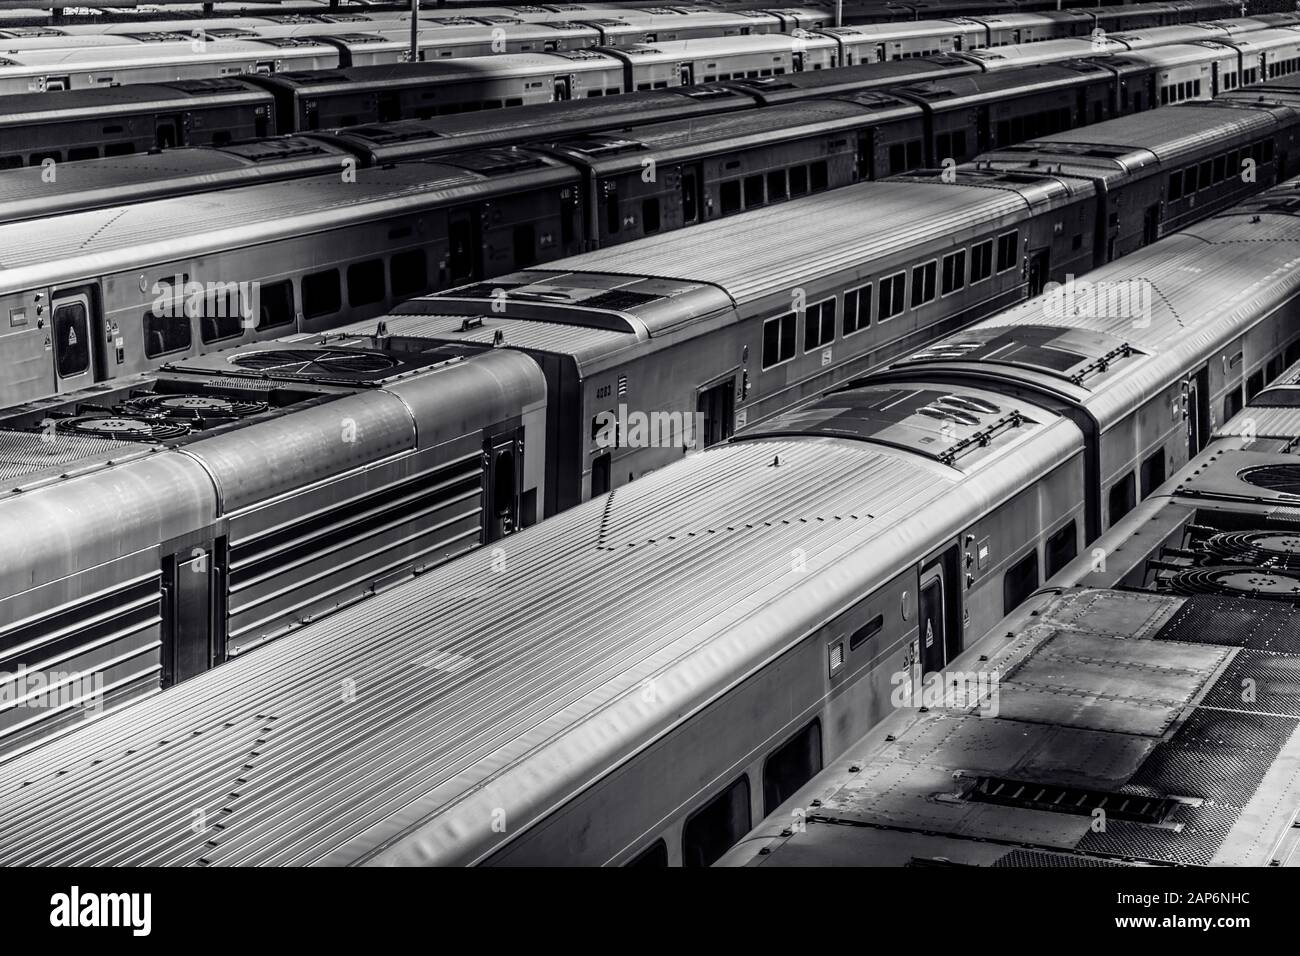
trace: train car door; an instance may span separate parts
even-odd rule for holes
[[[804,54],[801,52],[794,52],[792,55],[792,66],[794,72],[802,72],[804,69]]]
[[[173,148],[182,145],[182,137],[183,123],[178,115],[156,115],[155,120],[155,145],[160,149]]]
[[[679,65],[680,85],[685,86],[690,86],[694,84],[694,77],[693,64],[687,63]]]
[[[571,77],[567,76],[563,76],[554,78],[554,88],[553,101],[570,101],[572,92]]]
[[[493,436],[485,442],[485,540],[489,542],[498,540],[514,532],[519,526],[519,492],[522,461],[522,428],[505,434]]]
[[[102,349],[103,337],[101,323],[97,321],[90,288],[58,291],[52,294],[49,338],[58,392],[63,393],[85,387],[104,376]]]
[[[946,663],[959,653],[962,645],[961,600],[958,578],[958,547],[953,545],[924,563],[919,574],[918,601],[919,654],[922,676],[943,669]]]
[[[1045,286],[1050,266],[1050,250],[1045,249],[1031,253],[1029,260],[1029,272],[1028,277],[1029,293],[1031,297],[1041,294]]]
[[[1209,372],[1207,366],[1200,369],[1184,383],[1186,392],[1184,396],[1185,412],[1188,428],[1188,448],[1189,458],[1194,457],[1206,444],[1210,436],[1211,427],[1209,403]]]
[[[1160,237],[1159,233],[1160,219],[1160,208],[1158,203],[1150,206],[1144,211],[1143,232],[1143,245],[1149,245],[1157,241]]]
[[[861,131],[857,134],[856,149],[856,171],[857,181],[863,182],[875,179],[875,132],[874,128]]]
[[[161,647],[162,663],[161,685],[166,688],[201,673],[224,660],[224,638],[220,649],[214,646],[214,636],[224,633],[224,615],[219,623],[215,612],[220,603],[216,600],[217,590],[214,586],[219,566],[224,563],[224,537],[216,547],[192,546],[173,551],[174,545],[164,545],[165,553],[162,563]]]
[[[697,391],[697,421],[701,423],[700,434],[693,435],[696,450],[727,440],[733,434],[735,413],[735,375],[731,374]]]
[[[448,213],[448,249],[447,270],[449,283],[453,285],[462,284],[480,278],[482,271],[481,215],[479,207],[471,206],[452,210]]]
[[[695,224],[703,220],[703,176],[701,163],[682,167],[680,182],[681,186],[682,220],[684,225]]]

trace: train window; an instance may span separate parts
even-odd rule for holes
[[[1247,378],[1246,385],[1245,396],[1247,401],[1252,400],[1258,392],[1262,390],[1264,382],[1263,370],[1261,369],[1252,374]]]
[[[1289,366],[1296,363],[1297,360],[1300,360],[1300,341],[1296,341],[1287,346],[1285,350],[1284,357],[1285,364]]]
[[[744,177],[744,200],[746,209],[764,204],[764,177],[760,175]]]
[[[891,145],[889,149],[889,174],[892,175],[906,171],[906,161],[905,148],[902,143]]]
[[[943,257],[943,270],[941,291],[944,296],[963,288],[965,282],[965,276],[966,254],[965,250],[960,250]]]
[[[1184,195],[1189,195],[1193,193],[1197,190],[1198,186],[1197,167],[1189,167],[1184,170],[1184,188],[1183,186]]]
[[[1175,171],[1168,176],[1168,201],[1176,201],[1182,198],[1182,193],[1183,179],[1181,171]]]
[[[1141,498],[1145,499],[1157,488],[1164,483],[1166,475],[1164,449],[1162,447],[1146,458],[1140,466],[1140,492]]]
[[[997,269],[999,273],[1016,267],[1019,263],[1019,248],[1018,229],[998,237],[998,252]]]
[[[1272,139],[1263,141],[1262,146],[1262,159],[1264,163],[1272,162],[1274,157],[1274,143]]]
[[[722,215],[727,215],[741,210],[741,184],[739,180],[724,181],[720,186],[720,202]]]
[[[1265,376],[1267,381],[1271,382],[1277,378],[1285,368],[1282,354],[1278,354],[1267,362]]]
[[[393,255],[390,261],[390,284],[394,296],[407,296],[420,294],[428,290],[427,258],[423,249],[415,249]]]
[[[374,259],[350,265],[347,271],[348,301],[350,306],[355,307],[367,305],[383,301],[386,295],[384,263],[382,259]],[[516,253],[519,252],[518,238],[516,235]],[[531,232],[531,225],[527,227]]]
[[[906,157],[907,169],[917,169],[923,165],[922,142],[919,140],[908,141],[906,148]]]
[[[912,284],[911,307],[916,308],[929,302],[935,298],[935,289],[937,266],[935,260],[922,265],[914,267],[912,271]]]
[[[90,147],[74,148],[70,148],[68,152],[68,161],[74,161],[98,158],[99,152],[95,146]]]
[[[828,168],[826,160],[820,160],[811,164],[810,171],[810,176],[811,188],[813,192],[824,190],[828,188]]]
[[[1199,165],[1198,180],[1202,188],[1207,188],[1211,186],[1214,181],[1213,177],[1212,162],[1207,160]]]
[[[989,278],[992,273],[993,240],[987,240],[974,246],[971,251],[970,281],[972,285]]]
[[[1073,520],[1055,532],[1047,539],[1044,550],[1046,579],[1050,579],[1070,562],[1077,555],[1077,538],[1075,522]]]
[[[205,295],[203,315],[200,319],[201,338],[206,343],[237,337],[242,334],[244,326],[242,312],[245,305],[241,300],[237,286],[232,283],[226,288],[214,288]]]
[[[1161,87],[1160,92],[1160,97],[1161,105],[1167,105],[1169,102],[1169,87]]]
[[[1136,487],[1133,473],[1129,472],[1111,487],[1108,498],[1109,510],[1109,520],[1111,527],[1136,505]]]
[[[791,196],[799,196],[807,194],[808,190],[808,176],[806,167],[800,166],[796,166],[789,169],[789,187]]]
[[[834,340],[835,335],[835,298],[830,298],[807,308],[805,312],[805,352],[819,348]]]
[[[9,155],[7,156],[0,156],[0,169],[20,168],[23,164],[21,155]]]
[[[325,271],[304,276],[302,282],[303,312],[306,319],[332,314],[338,311],[341,305],[340,282],[338,269],[331,269]]]
[[[820,722],[815,718],[810,724],[770,754],[763,766],[764,816],[771,814],[822,769],[822,762]]]
[[[641,867],[664,868],[668,866],[667,846],[663,839],[659,839],[625,864],[626,867]]]
[[[1038,556],[1036,548],[1011,566],[1005,574],[1003,580],[1003,613],[1008,614],[1023,602],[1038,586]]]
[[[648,234],[659,231],[661,227],[660,205],[658,197],[652,197],[642,201],[642,219],[643,231]]]
[[[189,349],[192,344],[192,334],[189,318],[182,313],[180,316],[160,316],[151,310],[143,317],[143,328],[146,358],[154,358],[170,353]]]
[[[891,276],[881,279],[879,284],[881,292],[879,310],[879,321],[885,321],[901,313],[904,308],[904,297],[906,276],[904,272],[900,272]]]
[[[610,234],[617,234],[621,227],[621,212],[619,206],[619,197],[617,192],[611,189],[605,196],[606,216],[606,231]]]
[[[607,493],[611,486],[611,454],[607,452],[594,458],[592,462],[591,495],[595,497]]]
[[[1221,155],[1213,158],[1213,165],[1212,174],[1213,180],[1216,184],[1221,183],[1227,178],[1226,173],[1226,155]]]
[[[856,289],[844,292],[844,306],[843,335],[848,336],[868,327],[870,323],[873,286],[869,283]]]
[[[791,359],[795,356],[796,314],[792,312],[764,321],[763,335],[762,369],[768,369]]]
[[[767,196],[769,201],[779,201],[787,198],[786,170],[782,169],[769,172],[767,176]]]
[[[883,615],[877,615],[852,633],[849,640],[849,651],[855,650],[865,642],[876,636],[883,628]]]
[[[58,306],[54,312],[53,325],[56,349],[56,369],[60,377],[76,376],[87,371],[90,359],[88,317],[85,304],[79,300]]]
[[[743,775],[689,818],[683,828],[683,865],[689,867],[706,867],[711,865],[740,840],[751,829],[750,792],[748,777]]]
[[[257,328],[273,328],[290,324],[294,321],[293,287],[291,280],[284,280],[279,282],[263,285],[258,289],[258,321]]]

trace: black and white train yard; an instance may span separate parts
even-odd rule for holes
[[[358,5],[320,0],[235,5],[162,2],[150,7],[0,9],[0,864],[11,866],[934,866],[1138,868],[1300,866],[1300,13],[1217,0],[1099,6],[1053,0],[855,0],[772,8],[756,2]]]

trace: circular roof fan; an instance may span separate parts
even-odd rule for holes
[[[1250,568],[1217,567],[1185,570],[1171,575],[1166,582],[1172,593],[1183,595],[1216,595],[1284,601],[1300,604],[1300,573],[1280,570],[1261,570]]]
[[[236,419],[266,411],[268,407],[267,403],[240,401],[219,397],[196,395],[153,395],[127,401],[119,409],[133,416],[137,414],[149,417],[158,416],[173,419],[202,421],[214,419]]]
[[[183,423],[160,420],[140,419],[114,415],[89,415],[57,420],[56,430],[63,433],[122,441],[165,441],[179,438],[189,433],[190,427]]]
[[[1238,478],[1252,485],[1281,493],[1300,496],[1300,465],[1284,464],[1273,464],[1246,469],[1239,473]]]
[[[397,367],[398,361],[392,357],[381,353],[346,349],[286,349],[244,353],[230,358],[231,363],[239,368],[282,375],[312,376],[346,374],[373,374]]]
[[[1300,532],[1274,531],[1251,531],[1247,532],[1229,532],[1214,534],[1203,542],[1204,551],[1217,563],[1238,563],[1264,569],[1300,572]]]

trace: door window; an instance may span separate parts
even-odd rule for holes
[[[53,327],[55,341],[56,369],[60,378],[72,377],[88,372],[90,360],[88,317],[85,302],[79,300],[58,306],[54,312]]]

